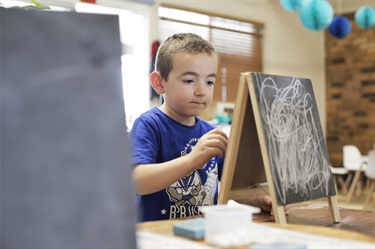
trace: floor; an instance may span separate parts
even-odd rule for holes
[[[363,187],[362,189],[356,191],[353,196],[350,202],[346,202],[346,194],[343,194],[339,189],[337,196],[338,206],[343,208],[347,208],[365,210],[370,210],[375,212],[375,191],[373,194],[372,192],[372,197],[368,204],[364,208],[364,204],[366,191]],[[328,205],[327,198],[322,198],[324,199],[319,199],[311,201],[308,202],[311,203],[319,205]]]

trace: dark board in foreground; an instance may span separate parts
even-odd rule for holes
[[[131,177],[122,91],[121,70],[121,48],[117,16],[64,12],[0,9],[0,108],[1,208],[1,248],[136,248],[135,235],[135,222],[134,195]]]
[[[295,77],[273,75],[257,73],[252,73],[251,75],[257,98],[267,151],[277,194],[278,203],[282,205],[335,195],[335,191],[328,154],[316,103],[312,84],[310,79]]]

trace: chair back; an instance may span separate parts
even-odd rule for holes
[[[344,145],[343,150],[343,166],[348,170],[354,171],[359,170],[363,161],[361,153],[358,148],[354,145]]]
[[[365,174],[367,177],[375,180],[375,150],[373,150],[368,153],[368,158],[367,167],[365,171]]]

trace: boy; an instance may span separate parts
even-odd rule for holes
[[[228,139],[225,133],[217,129],[212,125],[197,116],[211,104],[219,61],[219,56],[209,42],[194,34],[175,34],[162,43],[158,50],[155,65],[155,70],[150,75],[150,83],[158,94],[163,94],[164,102],[159,108],[155,107],[140,116],[135,122],[131,131],[131,140],[133,147],[133,154],[132,163],[134,167],[133,175],[137,193],[137,204],[139,208],[140,221],[147,221],[188,217],[200,214],[197,207],[217,204],[218,186],[221,176]],[[249,203],[270,211],[271,201],[268,196]]]

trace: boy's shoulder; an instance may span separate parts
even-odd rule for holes
[[[157,107],[153,107],[140,115],[136,120],[148,120],[159,119],[163,117],[162,113]]]
[[[145,127],[153,127],[153,129],[155,129],[163,125],[169,124],[171,119],[158,108],[157,107],[153,107],[140,115],[140,116],[135,119],[132,130],[135,128],[136,130],[140,127],[144,128]]]

